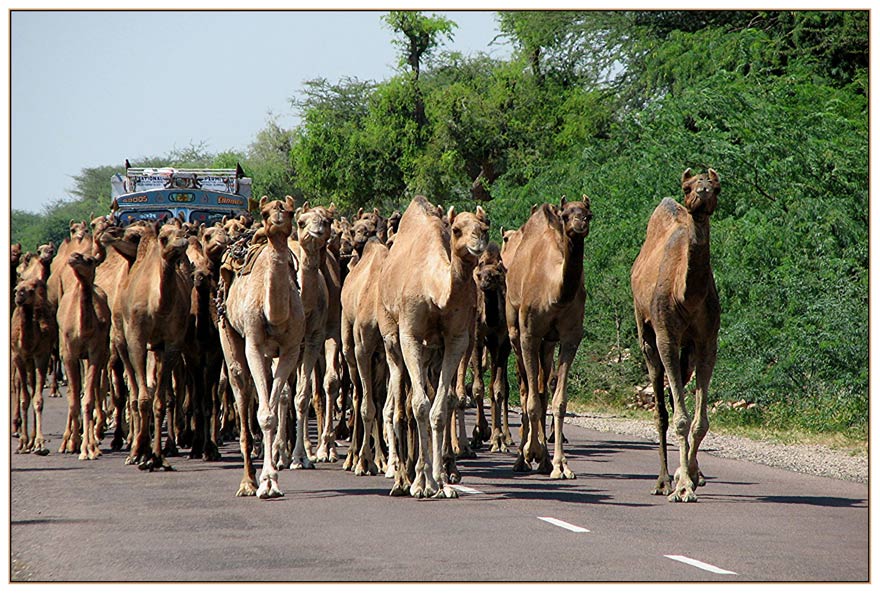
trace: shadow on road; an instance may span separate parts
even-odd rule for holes
[[[866,508],[868,505],[867,500],[837,497],[819,496],[791,496],[779,495],[759,496],[737,495],[716,495],[706,494],[705,499],[732,502],[754,502],[776,504],[790,504],[814,506],[832,508]]]

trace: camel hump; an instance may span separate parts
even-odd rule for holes
[[[660,203],[653,212],[651,219],[656,223],[660,223],[664,226],[671,224],[676,224],[685,222],[688,215],[686,209],[673,198],[665,197]]]

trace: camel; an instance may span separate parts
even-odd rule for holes
[[[102,375],[109,357],[110,311],[104,291],[94,285],[95,270],[98,264],[97,258],[74,251],[67,260],[78,282],[67,289],[61,297],[57,314],[60,352],[68,379],[68,419],[58,453],[74,453],[81,448],[79,460],[93,460],[101,455],[93,413],[102,393]],[[85,373],[85,385],[83,381],[80,361],[84,361]],[[82,435],[80,440],[80,415],[81,409],[83,418]],[[99,422],[103,422],[103,416],[99,416]]]
[[[529,471],[531,462],[538,461],[538,472],[550,474],[551,479],[572,479],[576,476],[569,467],[563,451],[563,439],[556,438],[553,459],[549,460],[544,425],[547,410],[548,386],[555,346],[559,342],[557,381],[552,403],[554,433],[560,436],[567,405],[567,375],[583,333],[584,302],[586,297],[583,275],[583,247],[592,216],[589,198],[583,196],[582,201],[567,202],[564,196],[558,208],[546,203],[537,207],[522,228],[518,245],[513,246],[506,279],[507,299],[505,312],[509,338],[516,357],[519,373],[523,418],[520,450],[513,471]],[[511,237],[508,246],[516,238]]]
[[[162,429],[174,368],[179,363],[186,336],[185,330],[190,308],[191,278],[185,256],[188,243],[178,219],[172,219],[164,224],[147,225],[139,242],[137,257],[117,295],[112,310],[115,346],[123,361],[131,390],[130,403],[137,403],[136,410],[132,409],[132,420],[136,423],[131,451],[125,463],[137,464],[140,469],[151,471],[156,468],[173,469],[165,459],[162,447]],[[150,431],[148,422],[152,415],[153,423],[153,448],[149,451]],[[174,450],[173,436],[169,430],[168,450]]]
[[[278,408],[282,390],[286,388],[291,373],[297,366],[305,328],[305,318],[291,252],[286,243],[293,226],[294,200],[288,195],[284,201],[270,201],[266,195],[259,202],[263,224],[262,230],[267,241],[255,249],[249,273],[237,275],[228,288],[220,322],[221,342],[240,421],[240,442],[244,465],[244,476],[236,495],[269,498],[284,496],[278,485],[278,476],[273,457],[273,447],[279,422]],[[258,490],[250,456],[251,438],[248,424],[252,379],[258,395],[257,414],[265,445],[263,449],[264,461]],[[277,359],[273,367],[272,358]]]
[[[320,266],[329,235],[332,213],[322,206],[311,208],[305,203],[296,220],[297,240],[289,239],[288,244],[298,263],[297,275],[301,304],[305,319],[305,325],[296,377],[296,391],[294,399],[294,406],[296,413],[296,428],[295,443],[292,455],[287,452],[286,446],[276,449],[278,466],[296,469],[314,469],[312,456],[306,446],[306,430],[309,406],[314,392],[314,373],[319,357],[323,355],[328,311],[328,288]],[[286,437],[287,401],[283,394],[279,411],[279,433]]]
[[[379,280],[381,268],[389,252],[388,248],[377,238],[373,236],[363,247],[363,253],[358,263],[352,268],[342,289],[342,335],[343,351],[354,385],[353,414],[360,414],[362,422],[354,422],[354,434],[343,469],[353,469],[356,476],[373,475],[382,469],[376,461],[370,438],[375,432],[375,439],[378,444],[379,436],[378,425],[374,424],[379,399],[376,392],[384,388],[384,355],[383,339],[379,329]],[[386,477],[394,477],[399,462],[392,429],[385,432],[389,448],[389,457]],[[393,427],[393,401],[388,397],[383,413],[386,428]]]
[[[119,288],[124,286],[130,269],[136,259],[141,236],[147,232],[145,223],[137,223],[124,228],[116,226],[110,226],[102,230],[95,240],[104,252],[104,258],[96,269],[94,284],[105,292],[108,304],[114,305]],[[112,451],[118,451],[122,449],[126,441],[123,427],[125,418],[125,408],[128,404],[128,387],[124,379],[124,366],[119,353],[113,345],[117,341],[113,338],[118,330],[114,324],[111,311],[110,341],[111,347],[107,367],[110,391],[115,410],[114,419],[114,435],[110,445]],[[133,416],[137,410],[131,410]]]
[[[58,335],[54,309],[48,304],[46,283],[38,277],[20,281],[15,290],[15,304],[10,327],[12,365],[18,376],[17,385],[20,391],[14,396],[18,402],[12,423],[19,428],[19,444],[16,453],[33,452],[42,455],[48,454],[42,429],[43,391],[51,353]],[[28,417],[31,398],[33,398],[35,414],[34,434],[30,435],[28,429]]]
[[[473,392],[478,407],[478,420],[474,428],[472,445],[476,448],[484,441],[489,440],[491,452],[504,451],[514,444],[509,430],[508,411],[509,389],[507,375],[507,361],[511,350],[505,314],[506,286],[506,270],[502,262],[501,251],[496,243],[490,242],[478,263],[475,274],[478,287],[477,296],[477,307],[474,350],[470,362],[474,377]],[[489,434],[484,412],[483,397],[485,390],[483,379],[484,352],[489,354],[490,374],[489,387],[491,391],[490,402],[491,434]]]
[[[11,245],[10,252],[10,266],[11,280],[10,284],[11,294],[10,311],[14,304],[14,289],[18,281],[17,269],[23,254],[21,243],[15,243]]]
[[[710,261],[710,217],[716,208],[720,185],[719,175],[711,167],[707,173],[694,175],[689,167],[683,172],[681,183],[684,194],[684,207],[671,198],[664,198],[653,212],[648,224],[645,241],[632,267],[631,278],[635,315],[640,347],[644,355],[655,394],[655,420],[659,437],[660,472],[653,494],[666,495],[671,502],[692,502],[698,500],[693,490],[706,484],[697,462],[697,451],[709,427],[707,408],[708,389],[717,355],[717,338],[720,325],[720,305]],[[673,486],[667,468],[666,436],[668,417],[664,397],[664,373],[672,391],[673,423],[679,441],[680,463]],[[692,422],[686,407],[684,386],[696,372],[695,414]]]
[[[27,253],[21,261],[17,273],[19,280],[38,278],[47,283],[49,276],[52,262],[55,256],[55,250],[54,243],[51,242],[38,246],[36,253]]]
[[[415,478],[407,489],[408,475],[400,463],[391,495],[409,494],[417,498],[434,496],[455,498],[457,494],[450,484],[459,477],[452,452],[444,449],[444,437],[459,364],[467,348],[476,291],[472,276],[473,270],[487,243],[488,219],[482,208],[478,206],[475,214],[464,212],[457,215],[453,207],[448,210],[446,223],[424,196],[416,196],[403,214],[395,241],[380,271],[380,330],[383,335],[389,369],[389,396],[394,398],[394,431],[399,446],[402,441],[404,417],[403,371],[407,371],[412,387],[412,407],[418,429],[418,457],[415,467]],[[442,362],[433,401],[429,397],[427,360],[432,350],[442,350]]]

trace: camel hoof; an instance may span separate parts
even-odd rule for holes
[[[519,473],[526,473],[531,471],[531,467],[529,463],[526,462],[524,458],[520,455],[515,462],[513,467],[513,471]]]
[[[304,469],[315,469],[314,463],[306,457],[305,458],[297,459],[290,463],[289,468],[293,470]]]
[[[283,492],[278,488],[277,484],[274,480],[268,479],[262,482],[256,494],[258,498],[263,499],[279,498],[284,496]]]
[[[439,499],[452,499],[459,498],[458,492],[455,489],[448,485],[444,485],[433,497]]]
[[[111,451],[117,452],[122,450],[124,445],[124,440],[120,437],[114,437],[110,444]]]
[[[362,457],[360,463],[355,467],[354,474],[356,476],[362,476],[369,475],[373,476],[377,475],[378,471],[377,466],[373,463],[369,463]]]
[[[555,467],[550,474],[550,479],[575,479],[576,475],[566,466],[560,467]]]
[[[697,477],[694,481],[697,487],[703,487],[706,485],[706,481],[704,476],[702,472],[698,471]]]
[[[243,497],[256,496],[257,490],[256,486],[254,482],[249,480],[246,480],[241,482],[239,489],[236,493],[236,497]]]
[[[411,485],[404,480],[397,480],[394,484],[389,494],[391,496],[408,496],[410,493],[410,489]]]
[[[205,461],[210,462],[221,461],[222,456],[217,445],[212,442],[207,444],[203,453],[202,458]]]
[[[546,455],[543,460],[539,462],[538,466],[536,471],[541,474],[546,475],[552,475],[553,469],[553,464],[548,460]]]
[[[456,454],[456,458],[463,459],[477,459],[478,457],[476,453],[470,448],[466,448],[466,449]]]
[[[40,456],[46,456],[50,453],[49,449],[44,446],[39,446],[41,447],[36,448],[31,452],[34,454]]]
[[[667,501],[676,503],[681,502],[689,503],[692,502],[697,502],[697,497],[691,488],[681,487],[667,497]]]

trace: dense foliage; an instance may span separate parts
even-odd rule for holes
[[[355,211],[357,207],[401,208],[416,193],[470,210],[479,200],[491,215],[493,237],[524,222],[533,203],[589,195],[595,217],[587,245],[585,272],[588,297],[585,334],[571,378],[578,398],[622,403],[646,374],[635,336],[628,271],[641,245],[650,213],[663,196],[679,196],[682,170],[714,167],[723,178],[719,207],[712,220],[713,263],[723,311],[718,360],[711,390],[711,399],[744,400],[758,404],[738,421],[866,435],[868,422],[868,11],[557,11],[498,13],[499,31],[515,50],[508,61],[441,50],[454,35],[454,23],[418,13],[391,13],[386,20],[402,52],[400,73],[385,81],[309,80],[291,102],[301,115],[301,126],[285,131],[272,120],[243,154],[208,155],[201,149],[137,164],[195,161],[222,167],[239,160],[254,180],[256,195],[293,195]],[[94,167],[75,178],[78,201],[53,203],[41,216],[13,211],[12,238],[32,249],[41,241],[63,237],[68,220],[104,210],[112,167]]]

